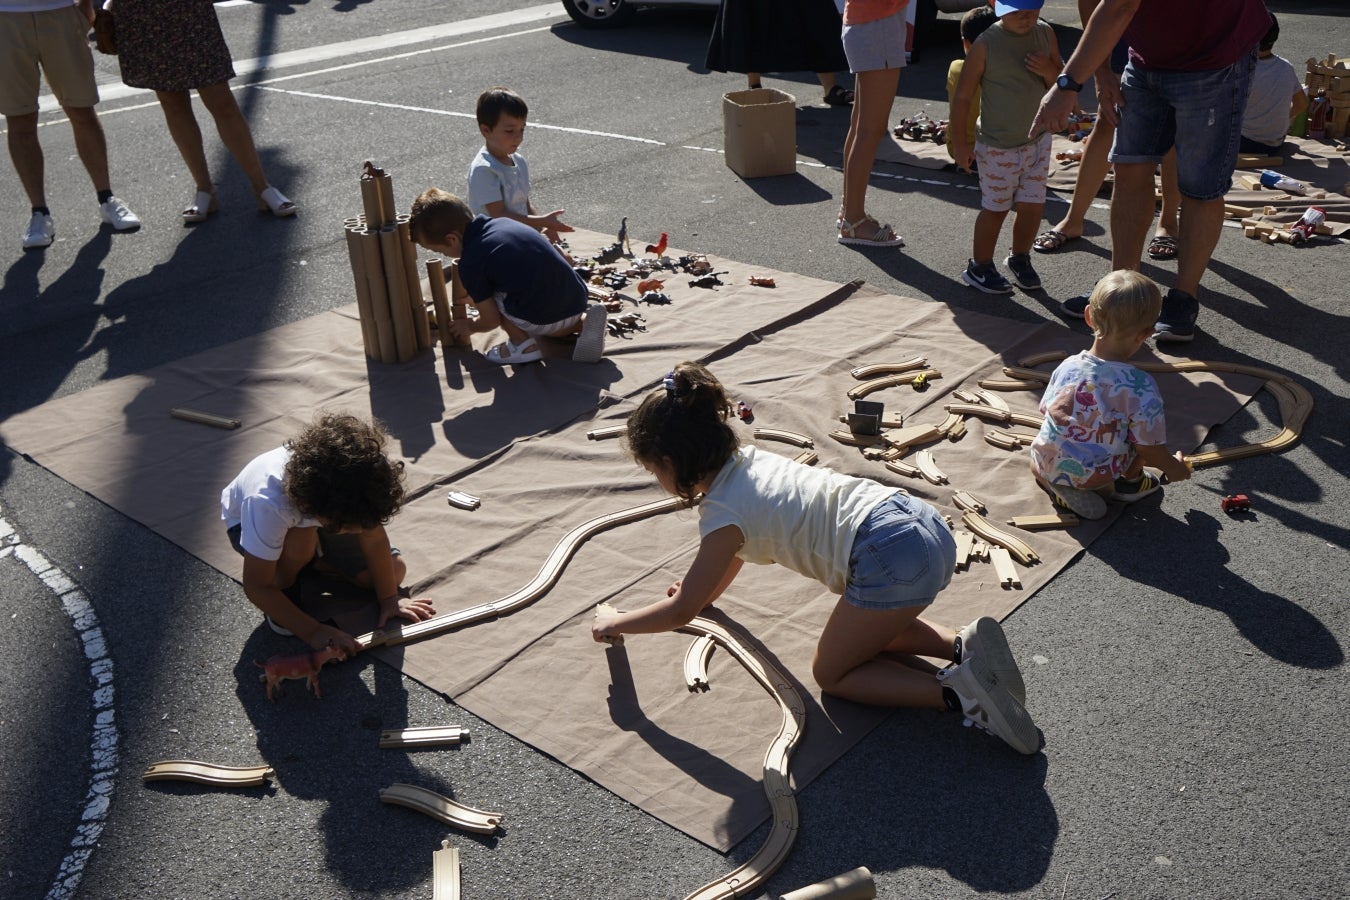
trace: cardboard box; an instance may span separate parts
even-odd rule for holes
[[[723,100],[725,163],[743,179],[796,173],[796,98],[782,91],[761,88],[726,93]]]

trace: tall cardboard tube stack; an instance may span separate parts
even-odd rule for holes
[[[432,345],[427,307],[417,275],[416,250],[410,239],[409,216],[396,213],[391,176],[385,171],[366,161],[360,181],[363,214],[345,219],[343,224],[357,297],[364,349],[368,358],[382,362],[406,362]]]

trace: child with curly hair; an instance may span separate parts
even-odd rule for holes
[[[280,447],[254,458],[221,493],[221,509],[230,542],[243,558],[242,585],[250,601],[262,611],[269,626],[279,634],[298,636],[316,650],[332,644],[349,656],[360,650],[352,635],[319,621],[298,607],[288,594],[302,569],[311,564],[373,591],[379,605],[378,628],[394,617],[418,622],[436,614],[430,600],[402,598],[399,588],[407,567],[391,544],[384,526],[399,509],[404,499],[403,462],[391,460],[386,453],[387,434],[378,426],[344,414],[321,413],[306,429]]]
[[[823,692],[869,705],[945,709],[960,712],[1025,755],[1037,753],[1041,738],[1023,705],[1024,683],[998,621],[985,616],[957,632],[920,617],[953,576],[956,542],[936,509],[903,491],[869,480],[806,466],[750,446],[742,447],[728,422],[729,402],[723,387],[702,364],[681,362],[627,420],[627,440],[634,457],[670,493],[691,500],[699,497],[701,545],[687,573],[661,600],[634,611],[596,617],[591,634],[599,642],[624,634],[665,632],[687,624],[722,595],[746,563],[776,563],[817,580],[841,595],[818,641],[811,671]],[[953,664],[940,670],[919,658],[951,659]]]

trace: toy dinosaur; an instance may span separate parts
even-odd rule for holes
[[[329,661],[345,659],[345,652],[331,644],[321,649],[300,655],[284,656],[279,654],[272,657],[265,663],[255,661],[255,665],[264,670],[259,680],[266,682],[268,700],[275,700],[274,692],[281,693],[281,681],[292,679],[307,679],[307,685],[317,698],[322,698],[318,683],[319,670]]]

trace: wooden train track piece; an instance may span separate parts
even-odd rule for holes
[[[923,477],[919,467],[899,460],[890,460],[885,463],[887,469],[897,474],[907,477]]]
[[[226,430],[232,430],[240,428],[242,423],[240,419],[218,415],[185,407],[174,407],[169,410],[170,416],[177,419],[203,424]]]
[[[1035,436],[1001,429],[992,429],[986,432],[986,440],[999,446],[1011,449],[1028,446],[1034,441]]]
[[[853,870],[782,895],[779,900],[873,900],[877,896],[875,883],[871,873],[866,867],[859,867]]]
[[[855,380],[864,381],[887,375],[898,374],[924,368],[927,364],[927,357],[918,356],[909,360],[893,364],[876,364],[857,367],[851,370],[850,374]]]
[[[980,388],[988,391],[1009,392],[1037,390],[1043,389],[1044,385],[1041,381],[1028,381],[1016,379],[981,379],[978,383]]]
[[[953,390],[952,394],[958,401],[966,403],[977,404],[981,402],[979,396],[968,390],[963,388]]]
[[[382,730],[378,745],[380,749],[450,745],[458,744],[468,737],[468,729],[462,726],[424,726],[401,729]]]
[[[944,409],[948,412],[963,416],[972,416],[989,421],[1006,424],[1010,416],[1009,412],[990,405],[978,404],[954,403],[945,405]]]
[[[935,485],[947,484],[949,479],[937,465],[931,451],[923,450],[916,453],[915,463],[924,479]]]
[[[1010,408],[1004,399],[984,389],[978,389],[974,392],[982,402],[1000,410],[1005,413],[1010,413]]]
[[[447,501],[450,505],[460,509],[471,511],[477,510],[481,506],[481,502],[480,498],[462,491],[450,491],[447,496]]]
[[[811,437],[798,433],[785,430],[768,428],[755,428],[752,434],[755,439],[770,440],[791,444],[803,448],[811,448],[815,446],[814,441]]]
[[[467,806],[441,794],[419,786],[403,783],[396,783],[382,790],[379,795],[382,802],[415,810],[457,828],[481,834],[494,834],[504,817],[499,813],[492,813]]]
[[[964,432],[963,423],[965,418],[958,413],[952,412],[948,412],[943,421],[936,426],[940,436],[945,437],[950,437],[955,428],[961,427]]]
[[[449,840],[445,838],[442,842],[441,849],[433,852],[433,900],[461,900],[460,861],[458,849],[451,846]]]
[[[908,448],[902,446],[896,447],[888,447],[880,452],[878,459],[884,462],[901,459],[906,453]]]
[[[1014,411],[1009,416],[1009,424],[1018,425],[1039,430],[1044,425],[1044,418],[1039,415]]]
[[[604,426],[587,431],[587,436],[588,440],[601,440],[618,437],[622,436],[626,434],[627,428],[626,423],[616,425]]]
[[[699,635],[690,645],[686,652],[684,663],[684,676],[686,684],[690,692],[708,691],[710,687],[707,670],[709,662],[716,645],[712,638],[706,635]]]
[[[1026,367],[1017,367],[1009,366],[1002,369],[1003,373],[1013,379],[1024,381],[1034,381],[1043,384],[1048,384],[1051,373],[1042,370]]]
[[[1033,354],[1022,358],[1018,360],[1018,366],[1025,368],[1034,368],[1052,362],[1057,364],[1067,358],[1069,354],[1061,350],[1050,350],[1037,354]]]
[[[934,442],[942,438],[943,434],[937,425],[929,424],[907,426],[883,432],[881,437],[891,448],[906,449],[921,444]]]
[[[1021,588],[1021,583],[1009,550],[1000,546],[994,546],[990,552],[990,557],[996,573],[1000,586]]]
[[[915,378],[922,375],[926,380],[930,381],[941,377],[941,372],[936,369],[929,368],[876,378],[865,382],[848,391],[847,395],[849,399],[854,400],[861,399],[878,390],[899,385],[912,384]]]
[[[962,524],[978,537],[992,545],[1006,548],[1022,565],[1030,565],[1040,559],[1031,546],[1018,537],[1003,530],[978,513],[967,511],[962,516]]]
[[[863,448],[884,446],[884,441],[880,435],[861,435],[848,431],[836,430],[829,433],[829,437],[843,444]]]
[[[966,530],[956,530],[954,534],[956,545],[955,570],[959,571],[968,567],[974,546],[975,536]]]
[[[952,495],[953,504],[964,511],[970,511],[982,514],[987,511],[986,505],[980,500],[972,494],[964,490],[959,490]]]
[[[274,768],[265,765],[242,767],[221,765],[195,760],[164,760],[152,763],[142,775],[143,781],[178,780],[219,787],[253,787],[265,785],[268,779],[274,776]]]
[[[801,697],[788,678],[763,656],[742,642],[727,628],[709,619],[697,617],[688,624],[675,630],[698,637],[707,636],[745,668],[778,703],[782,714],[779,732],[766,750],[763,766],[763,786],[772,810],[771,830],[764,844],[750,859],[727,875],[693,891],[685,900],[729,900],[754,894],[784,862],[792,849],[799,827],[798,807],[790,784],[789,767],[791,754],[800,738],[806,719],[805,707]]]
[[[415,623],[398,624],[357,636],[355,640],[362,649],[378,646],[390,646],[433,635],[491,618],[503,616],[529,605],[544,595],[557,581],[567,564],[580,546],[591,537],[609,529],[691,506],[692,502],[676,497],[669,497],[594,518],[575,527],[560,540],[531,581],[521,588],[498,599]]]
[[[818,455],[814,450],[808,449],[804,449],[793,458],[794,462],[804,465],[814,465],[819,459]]]
[[[1052,513],[1048,514],[1031,514],[1015,516],[1007,520],[1008,524],[1021,529],[1031,531],[1049,530],[1073,527],[1080,524],[1079,517],[1071,513]]]
[[[904,420],[902,416],[888,417],[883,416],[879,421],[879,426],[883,429],[891,429],[904,427]],[[850,418],[846,415],[840,415],[838,418],[840,423],[847,424]]]

